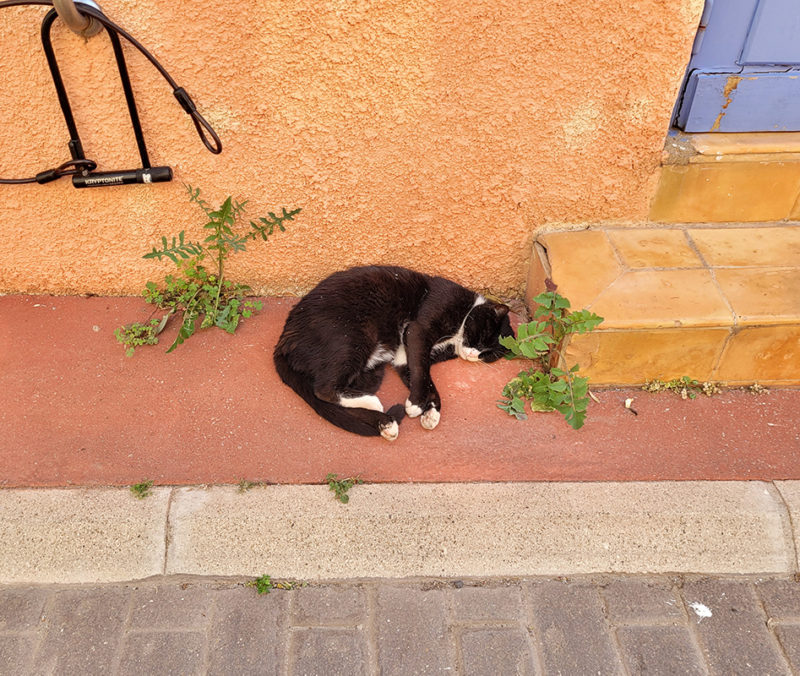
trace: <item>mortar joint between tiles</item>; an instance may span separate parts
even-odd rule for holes
[[[166,508],[164,532],[164,548],[162,568],[162,575],[166,575],[168,568],[169,552],[172,540],[171,533],[171,525],[170,516],[174,493],[176,489],[175,487],[170,487]]]

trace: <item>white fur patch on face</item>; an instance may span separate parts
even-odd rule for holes
[[[383,412],[384,412],[384,408],[378,397],[374,395],[363,395],[356,397],[340,397],[338,402],[340,406],[348,408],[361,408]]]
[[[440,412],[435,408],[429,408],[422,416],[420,420],[421,424],[424,429],[431,430],[435,428],[439,424],[440,418]]]
[[[391,421],[393,422],[384,427],[381,427],[380,433],[383,438],[389,441],[394,441],[398,437],[399,433],[399,427],[397,421]]]
[[[479,361],[480,354],[479,350],[475,348],[467,347],[462,344],[458,352],[458,356],[462,359],[468,361],[475,362]]]
[[[467,347],[464,343],[464,330],[467,320],[472,309],[487,302],[483,296],[479,294],[476,297],[470,310],[465,316],[456,334],[447,339],[435,344],[432,350],[433,353],[443,350],[450,346],[454,348],[456,355],[462,359],[469,361],[478,361],[480,352],[476,348]]]
[[[405,405],[406,414],[412,418],[418,417],[422,414],[422,410],[419,406],[411,404],[410,400],[406,400]]]

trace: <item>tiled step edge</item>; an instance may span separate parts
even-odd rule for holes
[[[0,490],[0,584],[79,583],[123,581],[167,574],[271,576],[309,580],[370,577],[566,575],[588,573],[642,573],[789,574],[797,572],[795,524],[800,523],[800,482],[634,482],[616,483],[396,484],[362,485],[351,488],[349,504],[338,503],[326,486],[263,486],[241,493],[233,486],[160,488],[141,501],[124,488]]]

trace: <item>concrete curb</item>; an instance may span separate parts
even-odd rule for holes
[[[127,488],[0,490],[0,584],[117,582],[167,574],[228,575],[260,575],[311,580],[374,577],[482,577],[616,573],[785,574],[797,573],[800,514],[800,481],[783,482],[669,482],[445,484],[378,484],[353,487],[349,504],[338,503],[325,485],[259,486],[242,494],[233,486],[156,488],[150,497],[138,501]]]

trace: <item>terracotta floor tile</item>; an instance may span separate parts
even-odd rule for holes
[[[654,229],[632,228],[630,229],[608,230],[607,235],[620,254],[625,264],[632,268],[659,267],[703,267],[703,263],[690,246],[683,230],[677,229]]]
[[[593,311],[606,319],[602,327],[606,329],[658,328],[728,326],[733,324],[733,316],[713,280],[708,270],[640,270],[629,271],[606,289],[592,306]]]
[[[623,272],[610,243],[604,231],[584,231],[549,233],[538,238],[546,249],[552,270],[553,280],[558,286],[559,293],[570,300],[573,308],[579,309],[590,306],[600,293]]]
[[[689,234],[706,261],[713,267],[742,266],[789,266],[800,267],[800,226],[787,226],[783,227],[753,228],[689,229]]]
[[[581,374],[589,377],[591,382],[598,385],[640,384],[656,378],[667,380],[687,375],[703,381],[711,377],[726,339],[730,332],[728,329],[696,329],[682,328],[644,331],[599,331],[589,334],[575,336],[568,347],[567,356],[570,365],[579,364]]]
[[[720,287],[732,306],[740,324],[769,324],[793,322],[800,322],[800,268],[788,269],[754,268],[728,269],[719,268],[715,272]]]
[[[785,326],[755,327],[743,329],[733,336],[727,345],[715,378],[729,383],[754,382],[764,383],[777,382],[784,384],[800,384],[800,325]]]

